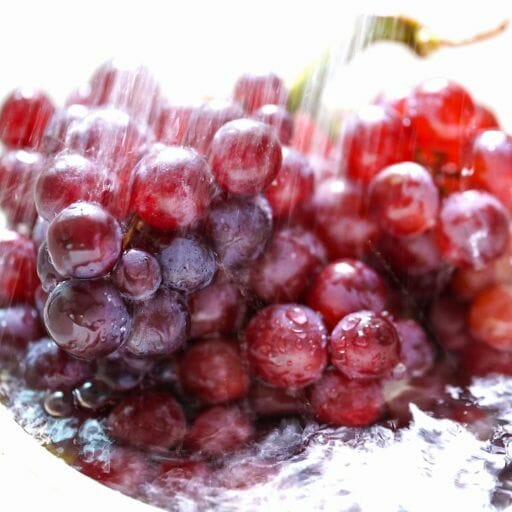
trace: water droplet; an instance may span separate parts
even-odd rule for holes
[[[300,326],[305,326],[303,325],[307,324],[308,320],[307,316],[303,310],[297,307],[295,307],[285,312],[285,314],[288,319],[292,322]]]

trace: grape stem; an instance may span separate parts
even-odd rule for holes
[[[129,223],[123,236],[122,245],[123,251],[127,249],[135,232],[141,228],[143,224],[142,220],[136,215],[133,215]]]
[[[446,39],[438,36],[426,26],[417,20],[406,16],[391,16],[372,15],[360,17],[357,22],[344,59],[348,62],[353,59],[356,55],[376,42],[386,41],[400,43],[406,46],[419,57],[427,57],[439,49],[465,46],[493,38],[506,30],[509,24],[509,20],[504,20],[497,26],[465,38],[458,40]],[[313,114],[317,112],[321,95],[328,73],[332,58],[330,52],[325,52],[318,61],[307,67],[296,79],[290,88],[288,103],[288,109],[292,112],[297,111],[303,103],[307,103],[309,112]]]

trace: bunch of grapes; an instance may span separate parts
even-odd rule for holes
[[[365,426],[384,418],[403,420],[407,403],[421,398],[424,407],[455,418],[459,409],[431,391],[446,378],[446,360],[457,362],[452,373],[479,375],[494,372],[512,373],[512,275],[509,216],[512,205],[512,141],[489,110],[476,103],[464,88],[443,78],[424,82],[402,96],[385,94],[347,119],[339,137],[332,136],[304,114],[293,114],[286,109],[288,92],[282,80],[273,74],[241,76],[229,101],[180,106],[167,101],[157,81],[144,67],[126,68],[109,61],[58,110],[43,91],[15,91],[6,98],[0,112],[0,138],[6,148],[0,160],[0,203],[8,226],[0,231],[1,358],[6,365],[15,361],[28,387],[49,391],[44,407],[51,416],[78,416],[83,424],[99,418],[107,436],[118,443],[108,473],[93,461],[78,458],[77,467],[114,487],[122,481],[176,480],[209,474],[213,461],[246,445],[267,428],[263,418],[295,415],[334,425]],[[408,382],[419,394],[388,398],[383,391],[385,383]],[[174,454],[177,460],[157,466],[151,455],[156,450]]]

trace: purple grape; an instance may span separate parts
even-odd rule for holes
[[[178,236],[166,247],[161,252],[159,258],[162,269],[163,284],[171,288],[188,294],[203,288],[211,283],[216,271],[216,263],[213,252],[200,240],[197,237],[191,236],[184,237]]]
[[[271,235],[272,229],[272,212],[268,203],[261,195],[251,199],[231,199],[217,204],[210,211],[205,223],[205,233],[209,236],[220,262],[225,269],[231,270],[245,265],[256,260],[262,254]]]
[[[39,389],[60,390],[65,390],[72,389],[80,385],[91,377],[93,372],[92,365],[88,362],[76,359],[71,357],[49,338],[43,338],[30,346],[24,360],[24,377],[29,386]]]
[[[37,310],[28,305],[17,305],[0,309],[0,358],[5,359],[17,359],[30,341],[34,341],[44,335],[44,330],[39,319]]]
[[[145,357],[170,355],[184,344],[188,336],[190,319],[188,311],[179,294],[161,288],[151,299],[137,305],[133,315],[132,331],[126,344],[126,350],[135,355]]]
[[[145,376],[145,372],[131,368],[121,358],[117,359],[109,359],[108,357],[98,362],[98,367],[96,375],[96,379],[107,385],[111,390],[118,391],[127,391],[136,387],[141,383]]]
[[[128,312],[118,291],[111,285],[102,280],[85,281],[79,280],[70,280],[58,284],[49,296],[46,304],[44,317],[46,326],[49,332],[58,345],[73,356],[83,359],[92,359],[107,355],[120,347],[129,335],[131,322]]]
[[[80,278],[91,278],[103,276],[113,268],[121,253],[122,235],[120,225],[113,216],[96,204],[77,201],[64,209],[53,219],[48,228],[47,239],[48,249],[52,263],[61,275]]]
[[[136,249],[130,249],[124,253],[114,270],[112,276],[112,280],[123,297],[132,300],[141,300],[146,299],[153,295],[160,285],[162,277],[159,264],[155,257],[144,251]]]
[[[53,265],[50,259],[46,243],[44,243],[39,247],[37,259],[37,273],[42,287],[45,292],[51,292],[60,281],[64,280],[64,276],[60,275]]]

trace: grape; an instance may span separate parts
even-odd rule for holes
[[[39,247],[37,259],[37,273],[41,283],[42,289],[46,292],[51,292],[59,282],[63,281],[64,277],[55,269],[50,259],[46,243],[44,243]]]
[[[314,185],[314,181],[313,170],[306,157],[293,149],[284,147],[282,151],[282,162],[281,167],[277,175],[265,191],[265,195],[271,206],[273,212],[276,217],[289,217],[306,202],[310,199],[313,193]]]
[[[78,201],[93,202],[103,205],[107,205],[110,199],[111,192],[107,177],[99,166],[91,161],[79,155],[71,153],[65,153],[57,156],[38,178],[35,191],[35,200],[39,215],[45,219],[51,220],[66,207]]]
[[[56,343],[64,350],[75,357],[83,359],[92,359],[106,355],[118,349],[125,341],[129,335],[131,324],[131,319],[119,293],[113,286],[102,280],[93,280],[89,281],[72,279],[58,284],[50,294],[47,301],[44,314],[45,325]]]
[[[191,337],[200,337],[213,334],[229,334],[237,331],[244,320],[247,308],[246,300],[237,285],[217,279],[213,283],[190,296],[188,304],[190,310],[191,320]]]
[[[0,139],[7,147],[18,148],[37,148],[40,142],[46,126],[54,112],[55,108],[51,100],[45,92],[37,90],[29,90],[19,89],[12,92],[4,101],[0,111]]]
[[[264,190],[278,174],[282,162],[281,146],[272,128],[260,122],[247,119],[240,119],[227,123],[218,130],[212,142],[210,158],[213,173],[219,185],[229,193],[244,195],[254,195]]]
[[[0,205],[4,210],[11,224],[25,223],[31,226],[35,223],[36,214],[33,197],[36,181],[44,166],[45,160],[42,154],[34,151],[18,150],[5,152],[0,159]]]
[[[87,103],[96,106],[111,106],[127,112],[134,118],[143,122],[149,122],[157,116],[161,100],[161,94],[158,82],[148,69],[142,66],[115,59],[106,62],[96,70],[90,80],[90,90]]]
[[[238,199],[234,198],[219,202],[211,207],[205,222],[204,233],[210,240],[222,266],[226,269],[231,270],[253,262],[262,254],[271,235],[272,225],[271,210],[266,200],[260,196],[253,199]]]
[[[41,151],[45,154],[50,156],[55,155],[64,149],[66,144],[67,136],[69,128],[76,122],[86,117],[89,111],[89,109],[83,105],[72,105],[63,110],[59,111],[54,114],[45,129],[41,143]]]
[[[183,237],[178,236],[166,247],[160,252],[159,259],[162,269],[162,273],[163,283],[167,286],[178,291],[185,293],[192,293],[210,284],[216,272],[216,264],[214,256],[212,252],[201,240],[196,237],[191,236]]]
[[[427,169],[412,162],[404,162],[387,167],[376,175],[369,184],[369,199],[370,208],[382,229],[395,236],[414,236],[424,233],[435,225],[439,206],[439,193]]]
[[[187,340],[190,320],[188,310],[178,294],[161,288],[153,297],[137,305],[134,311],[132,331],[126,343],[126,350],[132,354],[143,357],[156,356],[167,356],[179,349]]]
[[[235,85],[233,95],[234,99],[240,103],[246,111],[250,113],[267,104],[282,105],[286,104],[288,93],[282,80],[273,73],[259,75],[255,74],[243,74],[237,81]]]
[[[36,389],[63,390],[73,389],[92,377],[93,368],[88,362],[79,360],[71,357],[57,346],[51,339],[43,338],[30,346],[24,360],[24,376],[28,384]]]
[[[374,379],[388,377],[400,361],[400,341],[398,333],[393,324],[383,316],[370,311],[359,311],[347,315],[339,322],[331,333],[330,344],[331,362],[344,375],[350,379]]]
[[[136,175],[133,190],[133,205],[137,214],[151,226],[160,229],[172,229],[189,226],[199,221],[206,213],[212,198],[212,181],[208,164],[201,156],[191,149],[178,147],[167,147],[162,145],[154,147],[138,164],[135,171]]]
[[[278,105],[268,104],[262,106],[254,113],[252,117],[257,120],[265,123],[274,128],[281,144],[286,145],[290,144],[293,135],[294,121],[292,115],[283,107]]]
[[[198,107],[192,109],[186,123],[186,127],[181,144],[192,147],[201,154],[207,156],[210,151],[212,141],[217,131],[225,124],[230,121],[243,117],[243,110],[239,105],[228,102],[217,101],[204,104]]]
[[[123,297],[132,300],[143,300],[152,296],[161,284],[161,272],[159,264],[155,257],[144,251],[136,249],[130,249],[122,255],[112,274],[112,280]]]
[[[436,233],[437,242],[442,256],[449,262],[455,265],[479,268],[502,255],[507,248],[509,238],[508,215],[502,204],[493,196],[485,192],[476,190],[469,190],[451,195],[443,203],[440,213]]]
[[[12,305],[12,306],[0,309],[0,356],[2,359],[13,360],[19,362],[20,357],[30,342],[38,339],[44,335],[44,329],[39,319],[38,312],[32,307],[28,305]]]
[[[103,276],[112,269],[120,256],[122,237],[121,229],[115,218],[99,206],[92,203],[78,202],[70,205],[60,212],[49,225],[47,237],[48,249],[52,263],[60,274],[67,277],[90,278]]]
[[[9,303],[15,301],[31,300],[39,283],[36,272],[36,253],[34,243],[30,239],[15,232],[5,229],[0,229],[0,301]]]
[[[409,124],[394,111],[375,105],[369,105],[351,117],[347,122],[342,135],[342,146],[343,164],[349,178],[361,184],[366,185],[380,171],[387,166],[399,162],[412,160],[414,134]]]

